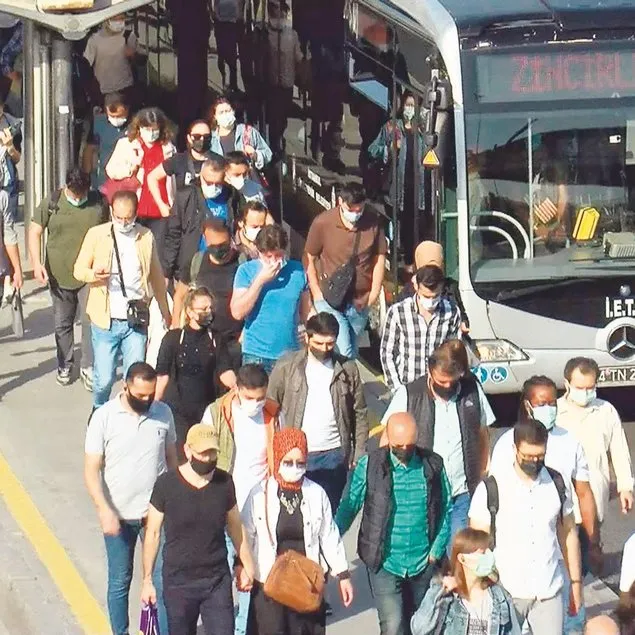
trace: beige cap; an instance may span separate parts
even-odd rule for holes
[[[433,241],[422,241],[417,247],[415,251],[414,257],[416,269],[429,265],[435,265],[444,270],[444,261],[443,248],[440,244]]]
[[[199,454],[210,450],[219,450],[219,441],[218,436],[215,431],[211,426],[199,423],[192,426],[187,433],[186,444],[194,451]]]

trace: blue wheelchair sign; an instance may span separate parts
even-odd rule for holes
[[[497,367],[492,368],[489,374],[490,378],[492,382],[497,384],[502,383],[507,380],[508,376],[508,369],[504,367],[497,366]]]

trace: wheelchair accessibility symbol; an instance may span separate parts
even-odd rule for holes
[[[479,366],[471,370],[481,384],[484,384],[488,379],[489,374],[486,368]]]
[[[508,372],[507,368],[503,367],[495,367],[490,371],[489,376],[491,381],[497,384],[502,383],[507,380],[508,376]]]

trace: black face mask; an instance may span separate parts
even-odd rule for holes
[[[202,476],[206,475],[212,472],[216,467],[217,463],[217,459],[207,462],[201,461],[193,457],[190,460],[190,464],[194,472],[199,475]]]
[[[324,362],[333,358],[334,352],[333,350],[325,351],[309,348],[311,353],[318,361]]]
[[[204,135],[203,137],[192,140],[191,144],[191,148],[195,151],[199,153],[203,153],[209,151],[211,147],[211,135]]]
[[[206,328],[210,327],[214,320],[214,316],[213,313],[212,313],[201,316],[197,316],[197,321],[200,326],[204,328]]]
[[[456,394],[458,387],[459,381],[454,382],[448,387],[438,385],[435,383],[432,384],[433,391],[441,398],[445,400],[448,400]]]
[[[212,245],[208,246],[207,251],[209,255],[213,258],[218,261],[222,261],[227,258],[231,251],[231,244],[232,243],[228,242],[217,245]]]
[[[520,469],[529,477],[535,480],[544,466],[544,459],[540,459],[535,461],[528,461],[520,460],[518,461]]]
[[[406,465],[408,464],[413,456],[415,451],[415,447],[413,446],[411,447],[401,448],[391,447],[391,451],[396,458],[401,462]]]
[[[129,392],[127,392],[127,399],[130,407],[138,414],[142,414],[147,413],[150,407],[154,400],[154,394],[147,400],[143,400],[133,395]]]

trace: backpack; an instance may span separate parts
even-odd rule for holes
[[[493,475],[489,475],[483,481],[486,489],[487,497],[487,507],[491,517],[490,530],[490,534],[492,545],[492,549],[496,545],[496,516],[499,509],[499,494],[497,482]],[[566,499],[566,486],[561,473],[549,467],[544,466],[552,479],[558,493],[560,504],[560,518],[562,521],[564,504]]]

